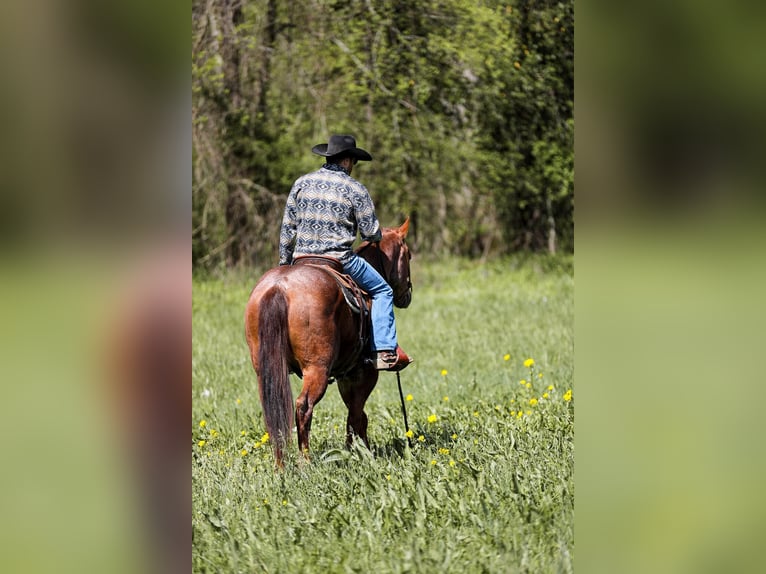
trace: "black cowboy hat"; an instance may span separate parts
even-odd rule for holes
[[[354,137],[349,135],[332,135],[329,140],[329,144],[321,144],[315,145],[312,149],[313,153],[326,157],[331,157],[343,153],[347,153],[358,160],[363,161],[371,161],[372,157],[367,151],[356,147],[356,141]]]

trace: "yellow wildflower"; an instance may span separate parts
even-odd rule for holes
[[[547,399],[549,398],[549,395],[546,391],[544,394],[543,392],[542,398]]]
[[[434,459],[431,460],[431,465],[436,465],[437,463],[438,462]]]
[[[451,436],[452,441],[453,440],[456,440],[458,437],[459,436],[455,433],[454,432]]]
[[[218,436],[218,431],[214,429],[212,429],[211,428],[210,433],[211,438],[214,438]]]
[[[437,415],[433,414],[430,414],[427,420],[429,423],[433,423],[437,421]]]
[[[534,397],[529,400],[529,404],[532,406],[534,406],[538,404],[538,400]]]
[[[547,388],[548,391],[550,391],[554,390],[554,386],[553,385],[549,385]]]
[[[391,475],[389,474],[386,475],[386,480],[390,481],[391,479]]]
[[[449,398],[448,396],[444,396],[443,399],[444,402],[449,402]]]
[[[450,459],[449,464],[452,467],[454,467],[456,464],[454,460],[452,459]]]
[[[441,371],[441,375],[444,377],[446,377],[448,375],[448,371],[446,369],[442,369]]]
[[[242,401],[240,400],[242,399],[238,398],[236,400],[236,404],[239,405],[240,405]]]
[[[523,415],[523,411],[519,410],[517,414],[517,418],[521,418]]]
[[[538,377],[539,379],[543,378],[543,373],[538,373]]]
[[[527,387],[525,388],[529,388],[528,389],[532,387],[531,383],[528,382],[525,386]]]
[[[414,436],[414,432],[410,429],[405,433],[407,438],[412,438]]]
[[[504,361],[509,361],[511,357],[510,354],[505,354],[503,357]]]
[[[519,384],[523,386],[527,384],[527,381],[524,379],[523,379],[519,381]]]
[[[516,415],[516,411],[510,411],[510,414],[512,417]]]
[[[419,435],[417,440],[420,442],[425,442],[425,438],[424,435]]]
[[[242,449],[241,452],[241,456],[243,456],[243,457],[247,455],[248,453],[249,452],[245,449]]]
[[[266,432],[261,438],[261,443],[264,444],[268,442],[270,437],[268,432]]]
[[[525,360],[523,364],[525,368],[531,368],[535,363],[534,359],[530,358],[529,358]]]
[[[287,500],[283,499],[282,501],[282,505],[285,506],[287,505]]]
[[[439,448],[438,450],[439,454],[441,454],[445,455],[449,454],[449,449],[443,448]]]
[[[412,401],[413,400],[413,396],[412,394],[408,394],[406,397],[407,402],[408,401]]]
[[[569,401],[571,401],[572,397],[572,390],[570,389],[568,389],[563,396],[563,399],[568,402]]]
[[[198,446],[200,447],[204,447],[206,443],[206,441],[205,440],[201,440],[198,442]]]
[[[479,417],[479,413],[478,411],[474,411],[473,414],[474,417]]]
[[[200,428],[205,428],[207,424],[207,421],[203,419],[199,423]]]
[[[527,410],[525,414],[529,416],[530,414],[531,416],[532,412],[531,410]]]
[[[246,430],[242,430],[240,434],[244,437],[245,435],[246,437],[247,432]]]

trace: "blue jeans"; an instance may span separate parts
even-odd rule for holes
[[[371,319],[372,325],[371,349],[375,351],[386,350],[394,350],[397,345],[393,300],[393,292],[391,288],[376,270],[364,259],[354,254],[349,261],[344,264],[344,271],[353,278],[356,283],[372,297]]]

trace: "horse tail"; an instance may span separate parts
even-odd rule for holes
[[[294,420],[293,401],[289,378],[289,371],[287,357],[289,350],[287,303],[286,297],[281,289],[274,287],[265,293],[259,304],[258,335],[259,344],[258,353],[260,395],[266,427],[273,444],[277,461],[281,464],[283,448],[290,439]]]

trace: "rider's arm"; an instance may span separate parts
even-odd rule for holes
[[[360,184],[354,201],[355,213],[358,227],[361,237],[364,241],[379,242],[382,238],[379,221],[376,215],[373,202],[365,186]]]
[[[283,217],[280,234],[279,253],[279,265],[287,265],[291,263],[297,232],[297,197],[299,189],[297,180],[288,197]]]

